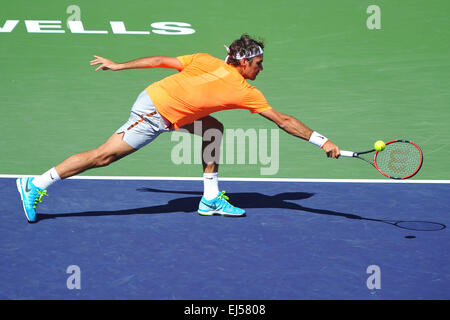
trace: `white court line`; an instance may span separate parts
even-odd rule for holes
[[[424,184],[449,184],[450,180],[406,180],[382,179],[312,179],[290,178],[248,178],[226,177],[220,177],[219,181],[237,181],[260,182],[313,182],[336,183],[401,183]],[[187,177],[143,176],[74,176],[67,179],[88,180],[160,180],[187,181],[202,181],[204,177]],[[0,174],[0,178],[7,178],[30,177],[35,175],[11,174]]]

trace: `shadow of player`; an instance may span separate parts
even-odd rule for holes
[[[336,216],[350,219],[380,222],[388,224],[404,229],[420,231],[438,231],[446,228],[445,224],[427,221],[415,221],[387,220],[367,218],[353,214],[324,209],[310,208],[291,201],[296,200],[304,200],[312,197],[315,193],[293,192],[285,192],[274,195],[267,195],[255,192],[243,192],[239,193],[230,193],[229,195],[236,206],[246,209],[251,208],[262,208],[287,209],[301,211],[316,214]],[[169,190],[150,188],[138,188],[137,192],[164,193],[186,195],[196,195],[191,197],[182,197],[170,200],[165,204],[138,208],[110,211],[91,211],[75,213],[47,214],[44,213],[38,214],[38,220],[52,219],[63,217],[76,217],[97,216],[120,215],[153,214],[157,214],[187,212],[193,212],[197,211],[199,202],[203,193],[198,191],[183,191]]]

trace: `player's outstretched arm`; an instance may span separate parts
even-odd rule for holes
[[[288,133],[304,140],[308,141],[313,131],[300,121],[293,117],[279,112],[274,109],[270,109],[261,113],[262,116],[272,121],[278,125],[282,129]]]
[[[176,69],[180,71],[183,68],[181,62],[177,58],[173,57],[157,56],[141,58],[122,63],[117,63],[108,59],[98,56],[94,56],[95,59],[91,60],[90,65],[93,66],[98,66],[95,71],[104,70],[110,70],[115,71],[131,69],[152,68],[169,68]]]
[[[313,134],[313,130],[312,130],[304,124],[295,118],[291,116],[281,113],[273,109],[272,109],[259,113],[264,117],[272,121],[278,125],[282,129],[288,133],[292,135],[300,138],[307,141],[311,141],[311,138]],[[327,156],[333,158],[338,158],[340,154],[340,151],[337,145],[329,140],[322,145],[322,149],[326,152]]]

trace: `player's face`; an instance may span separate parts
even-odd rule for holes
[[[263,69],[263,55],[261,55],[253,58],[251,63],[249,63],[249,65],[246,71],[246,78],[251,80],[255,80],[260,71],[264,70]]]

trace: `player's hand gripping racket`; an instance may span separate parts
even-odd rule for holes
[[[423,161],[423,155],[421,150],[418,145],[413,142],[405,140],[393,140],[385,143],[385,149],[381,151],[377,151],[374,149],[361,152],[357,152],[341,150],[340,152],[340,156],[357,158],[365,161],[373,166],[383,175],[389,178],[396,179],[407,179],[413,177],[421,168]],[[363,157],[362,155],[370,155],[374,152],[373,159]]]

